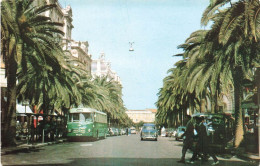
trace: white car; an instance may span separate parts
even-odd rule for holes
[[[166,129],[163,127],[161,130],[161,135],[162,137],[166,137]]]
[[[131,129],[131,134],[136,134],[136,129]]]

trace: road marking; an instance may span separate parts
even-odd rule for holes
[[[79,146],[92,146],[92,144],[82,144]]]

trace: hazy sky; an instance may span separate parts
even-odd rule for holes
[[[180,59],[172,55],[183,52],[176,47],[183,43],[188,36],[193,32],[202,28],[200,24],[202,13],[208,4],[210,0],[60,0],[61,6],[69,5],[72,7],[73,17],[73,23],[74,27],[72,31],[72,39],[89,42],[89,53],[92,54],[92,59],[97,59],[102,51],[105,53],[106,59],[110,61],[112,70],[116,71],[121,79],[123,87],[123,97],[124,103],[127,109],[137,109],[156,108],[155,103],[158,98],[157,94],[163,85],[163,80],[167,75],[167,71]],[[129,42],[134,42],[133,47],[135,51],[129,52]]]

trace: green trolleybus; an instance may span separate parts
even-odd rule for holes
[[[98,139],[101,137],[105,138],[106,137],[107,127],[107,114],[103,112],[95,110],[96,109],[90,108],[73,108],[69,110],[69,114],[67,124],[67,136],[69,140],[76,139],[85,139],[90,138]]]

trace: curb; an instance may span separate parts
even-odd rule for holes
[[[1,148],[1,156],[4,155],[15,153],[21,152],[27,150],[35,149],[41,147],[54,144],[62,143],[67,141],[67,138],[62,139],[51,142],[42,143],[32,144],[24,144],[14,147],[5,148]]]
[[[241,158],[249,160],[260,161],[260,157],[259,156],[245,153],[243,154],[237,154],[235,155]]]
[[[233,150],[232,152],[239,158],[245,159],[248,160],[256,161],[260,161],[260,156],[256,154],[253,154],[245,152],[245,149],[243,148],[239,148],[235,151]]]

